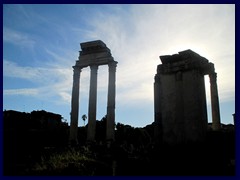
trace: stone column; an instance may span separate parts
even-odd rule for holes
[[[216,78],[217,80],[217,73],[213,72],[209,74],[210,82],[211,101],[212,113],[212,126],[213,130],[220,130],[221,128],[220,116],[219,103],[218,92]]]
[[[233,118],[233,123],[235,128],[235,114],[236,113],[232,114]]]
[[[115,121],[115,96],[116,92],[115,88],[116,74],[116,70],[117,62],[113,61],[108,64],[109,66],[109,74],[108,91],[107,109],[107,118],[106,135],[106,139],[107,141],[111,141],[114,140]]]
[[[154,85],[154,142],[158,144],[162,141],[162,117],[161,100],[161,83],[160,74],[156,74],[154,80],[155,78]]]
[[[70,145],[77,145],[78,143],[77,137],[78,131],[78,123],[79,105],[79,87],[80,79],[81,67],[73,66],[73,72],[74,70],[73,79],[72,95],[71,106],[71,111],[70,115],[71,117],[70,128],[70,132],[69,141]]]
[[[177,92],[175,96],[176,96],[175,103],[176,101],[175,107],[176,105],[175,116],[175,125],[178,127],[172,131],[175,131],[177,135],[175,141],[178,144],[184,142],[185,142],[189,139],[186,136],[188,129],[191,133],[191,128],[186,128],[187,126],[185,123],[185,115],[184,110],[185,112],[184,98],[188,98],[186,97],[185,97],[183,84],[184,82],[183,77],[185,73],[186,72],[183,72],[179,71],[175,73],[175,84],[176,92]],[[193,75],[194,71],[190,74]],[[194,128],[193,126],[192,128]],[[194,137],[194,134],[193,135]]]
[[[90,80],[89,100],[88,118],[88,122],[87,139],[89,141],[94,141],[95,139],[96,120],[96,114],[97,96],[97,74],[98,66],[96,65],[91,65],[90,67],[91,71]]]

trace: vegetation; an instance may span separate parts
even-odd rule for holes
[[[77,149],[71,148],[61,152],[60,153],[52,154],[48,157],[42,157],[41,161],[40,162],[35,164],[33,168],[28,170],[28,174],[39,175],[86,175],[91,176],[96,175],[107,174],[111,175],[111,168],[108,167],[108,165],[93,158],[94,156],[92,152],[90,152],[88,148]]]
[[[85,122],[87,118],[87,115],[85,113],[83,116],[82,114],[82,120],[84,121],[84,125],[85,127]]]
[[[152,123],[143,128],[136,128],[119,123],[116,124],[115,137],[115,141],[109,149],[106,145],[105,138],[107,116],[103,117],[100,121],[96,121],[96,142],[90,144],[86,142],[87,130],[88,125],[78,128],[78,135],[79,145],[71,149],[68,145],[69,127],[60,115],[43,111],[34,111],[31,113],[23,113],[15,111],[4,111],[4,175],[85,175],[89,176],[96,175],[190,175],[235,175],[235,131],[233,125],[224,125],[221,132],[214,132],[209,128],[206,142],[180,145],[171,147],[164,144],[154,144],[154,127]]]

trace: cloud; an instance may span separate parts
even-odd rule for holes
[[[234,43],[235,34],[234,21],[234,6],[228,5],[132,5],[128,12],[124,11],[124,7],[113,14],[109,15],[108,12],[97,12],[98,16],[94,16],[91,22],[93,29],[88,35],[90,39],[102,39],[111,50],[115,60],[119,62],[117,69],[117,98],[119,98],[119,102],[140,102],[153,101],[153,79],[156,72],[157,65],[160,64],[159,55],[175,54],[182,50],[191,49],[215,64],[216,70],[218,77],[219,92],[222,100],[234,99],[234,82],[232,81],[234,78]],[[233,55],[228,58],[227,67],[219,58],[227,54]],[[225,90],[231,86],[231,90]]]
[[[33,89],[32,88],[28,89],[29,88],[21,89],[14,89],[4,90],[4,95],[29,95],[34,96],[40,98],[46,98],[44,99],[50,98],[57,95],[61,98],[63,102],[68,103],[69,103],[69,99],[67,96],[68,92],[70,91],[71,87],[72,75],[71,77],[72,72],[70,68],[62,66],[60,68],[58,63],[57,67],[50,66],[42,67],[38,67],[20,66],[16,63],[7,60],[3,60],[3,76],[6,77],[18,78],[26,80],[33,82],[37,85],[37,87]]]
[[[34,96],[38,95],[39,92],[38,89],[30,88],[25,88],[23,89],[11,89],[3,90],[3,95],[19,95],[30,96]]]
[[[41,79],[41,74],[42,76],[43,71],[45,71],[45,69],[41,68],[25,67],[19,66],[14,62],[6,60],[3,60],[3,76],[9,77],[20,78],[24,79],[31,80]]]
[[[65,92],[59,92],[59,94],[65,103],[66,102],[70,104],[71,100],[71,95],[69,93]]]
[[[6,27],[3,27],[3,41],[19,46],[20,45],[24,47],[33,48],[35,44],[35,40],[33,39],[28,35],[24,33],[20,32],[17,31]]]
[[[54,11],[49,18],[46,13],[40,14],[38,8],[21,6],[19,11],[23,11],[24,23],[28,25],[29,31],[39,35],[27,34],[8,27],[12,26],[4,26],[3,33],[3,37],[4,43],[9,43],[25,47],[34,47],[37,41],[39,48],[34,50],[40,52],[40,57],[36,55],[34,59],[38,64],[29,63],[29,66],[22,66],[17,63],[22,60],[16,57],[15,62],[8,60],[4,59],[3,64],[3,76],[24,79],[35,83],[37,87],[31,88],[28,92],[33,96],[57,103],[64,103],[70,106],[73,74],[72,67],[75,63],[78,57],[79,43],[86,41],[99,39],[103,40],[110,49],[114,58],[118,63],[116,73],[116,96],[117,106],[127,108],[153,104],[153,84],[157,66],[160,62],[159,56],[175,54],[182,50],[191,49],[215,64],[216,71],[218,74],[218,86],[220,102],[232,100],[235,98],[235,5],[99,5],[93,9],[92,6],[74,5],[71,15],[65,17],[70,19],[69,21],[63,21]],[[108,78],[108,66],[101,66],[98,70],[98,101],[106,101],[106,98],[99,97],[107,94]],[[80,86],[80,97],[85,101],[89,95],[90,71],[89,67],[83,69],[81,73]],[[209,81],[206,77],[206,92],[209,100]],[[18,90],[5,90],[5,94],[13,95]],[[70,17],[78,17],[81,13],[81,18],[69,18]],[[82,14],[83,7],[85,10]]]

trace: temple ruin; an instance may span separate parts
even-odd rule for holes
[[[71,144],[78,144],[77,135],[78,126],[79,104],[80,74],[82,69],[86,67],[90,66],[91,71],[90,78],[89,105],[88,112],[88,122],[87,137],[87,141],[95,141],[96,117],[97,90],[97,76],[98,66],[103,65],[109,65],[108,93],[107,106],[107,119],[106,136],[106,140],[110,141],[114,140],[115,113],[115,89],[116,73],[116,69],[117,63],[112,56],[110,50],[105,43],[100,40],[96,40],[98,41],[93,41],[89,42],[81,43],[80,44],[82,51],[79,51],[79,55],[78,59],[73,67],[73,86],[72,90],[71,111],[70,136],[69,137]]]
[[[158,65],[157,70],[157,74],[155,75],[154,90],[154,104],[155,118],[154,122],[155,126],[155,135],[157,139],[161,139],[164,143],[175,144],[186,142],[204,141],[206,135],[208,122],[207,117],[207,110],[204,75],[209,75],[210,81],[211,102],[212,112],[212,130],[218,130],[221,128],[220,117],[218,93],[216,78],[217,74],[215,71],[214,64],[210,62],[205,58],[190,50],[185,50],[177,54],[171,55],[160,56],[162,64]]]

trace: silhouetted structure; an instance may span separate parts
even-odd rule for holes
[[[205,90],[204,75],[208,74],[210,79],[211,91],[212,116],[213,130],[220,130],[221,125],[220,122],[220,118],[218,94],[216,79],[217,74],[214,68],[214,64],[209,62],[207,59],[190,50],[186,50],[173,55],[160,56],[162,64],[157,66],[157,74],[155,75],[154,92],[156,138],[162,137],[164,142],[172,144],[193,141],[201,141],[205,138],[207,130],[207,118],[206,97]]]
[[[80,75],[81,69],[90,66],[91,71],[90,82],[89,102],[88,117],[88,124],[87,141],[95,141],[96,119],[96,113],[97,91],[97,74],[98,66],[103,65],[109,65],[109,75],[108,90],[107,113],[107,117],[106,140],[110,141],[114,140],[115,111],[115,90],[116,68],[117,62],[113,58],[111,54],[110,49],[100,40],[96,41],[86,42],[80,44],[82,50],[76,63],[73,67],[74,71],[73,80],[72,99],[71,106],[71,118],[70,131],[70,135],[69,139],[71,144],[78,144],[77,137],[78,122],[79,104],[79,87]]]
[[[236,113],[232,114],[233,118],[233,121],[235,127],[235,114]]]

